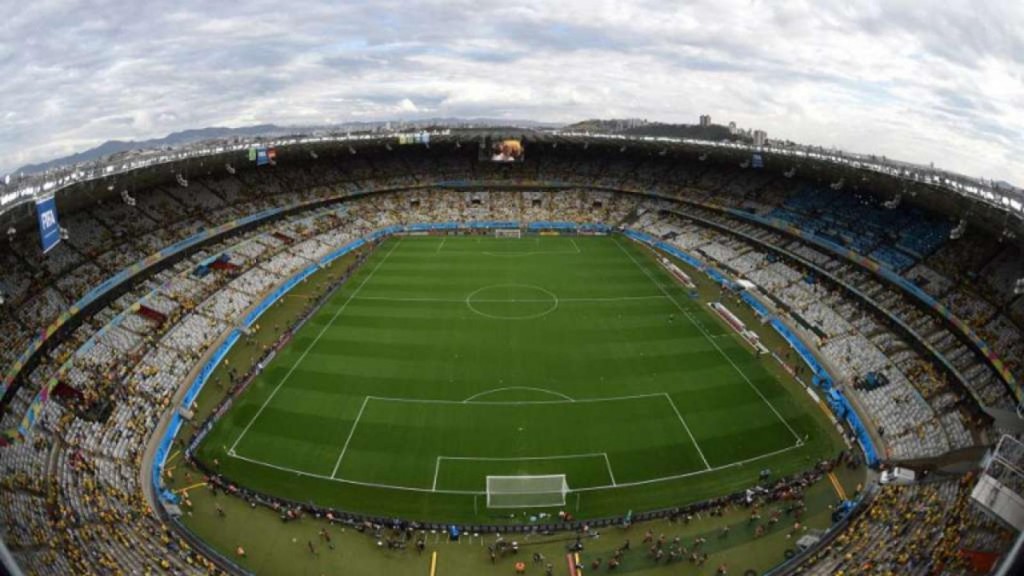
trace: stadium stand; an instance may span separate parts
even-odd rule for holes
[[[655,157],[609,159],[592,154],[536,155],[510,176],[506,167],[474,163],[467,154],[354,155],[343,162],[191,179],[188,189],[164,183],[135,192],[135,207],[108,198],[64,216],[69,239],[44,257],[31,235],[20,235],[0,255],[0,363],[12,377],[3,408],[0,430],[23,428],[26,437],[0,448],[0,532],[23,569],[34,574],[170,572],[204,574],[220,569],[151,511],[140,477],[144,451],[160,419],[209,349],[269,291],[340,246],[386,226],[477,221],[604,223],[642,231],[756,286],[752,292],[807,340],[881,440],[885,462],[922,461],[990,444],[998,431],[985,409],[1012,409],[1017,401],[990,361],[940,315],[874,272],[785,229],[786,225],[849,250],[887,268],[941,302],[988,343],[1014,376],[1024,380],[1024,298],[1013,294],[1012,282],[1024,275],[1020,250],[980,234],[958,241],[949,240],[950,222],[915,208],[887,210],[872,197],[699,163],[660,161]],[[964,551],[997,553],[1008,548],[1011,535],[973,509],[968,499],[972,475],[904,487],[883,487],[853,525],[799,569],[807,574],[966,573]],[[61,328],[20,370],[11,369],[35,339],[105,279],[187,238],[270,209],[277,215],[230,231],[135,278],[120,292],[81,312],[81,322]],[[39,394],[56,383],[27,430],[22,423]],[[436,185],[450,181],[475,182],[471,190]],[[401,193],[367,194],[407,186]],[[555,188],[528,183],[559,182]]]
[[[959,479],[942,479],[911,486],[888,486],[881,488],[870,509],[856,520],[851,527],[809,561],[800,573],[810,575],[837,575],[851,576],[871,574],[977,574],[973,559],[995,555],[1012,543],[1012,533],[985,516],[971,505],[969,496],[974,477],[969,474]]]

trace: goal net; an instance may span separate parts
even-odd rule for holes
[[[545,475],[537,476],[522,475],[518,476],[487,476],[487,508],[520,508],[564,506],[566,494],[569,490],[565,475]]]
[[[498,238],[521,238],[521,230],[517,228],[515,229],[504,229],[500,228],[494,230],[494,236]]]

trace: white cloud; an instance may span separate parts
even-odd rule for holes
[[[7,169],[95,145],[107,139],[147,138],[186,128],[271,122],[279,124],[431,116],[487,116],[562,121],[619,115],[691,123],[703,112],[719,121],[766,129],[770,136],[878,154],[1024,184],[1024,33],[1024,3],[997,0],[901,1],[819,1],[701,0],[686,2],[586,0],[495,2],[476,0],[411,2],[398,0],[216,3],[189,0],[144,2],[48,0],[25,4],[0,27],[0,118],[0,166]]]
[[[398,104],[397,108],[399,112],[408,113],[415,113],[420,111],[416,105],[411,99],[407,98],[403,98]]]

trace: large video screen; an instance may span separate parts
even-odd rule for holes
[[[480,161],[505,162],[522,162],[525,158],[525,148],[522,141],[517,139],[488,139],[480,144]]]

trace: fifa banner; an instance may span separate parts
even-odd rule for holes
[[[43,253],[47,253],[61,242],[60,228],[57,217],[57,211],[55,203],[55,198],[51,196],[47,198],[41,199],[36,201],[37,215]]]

